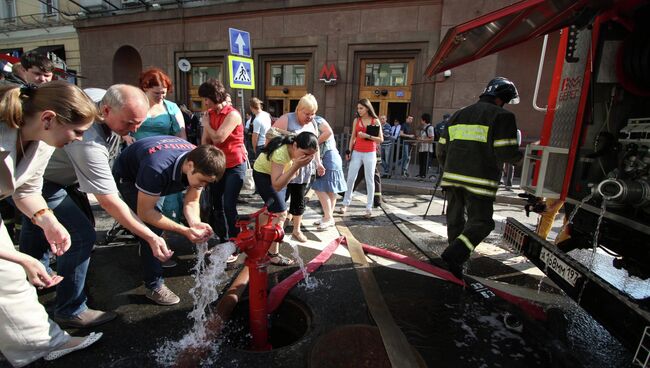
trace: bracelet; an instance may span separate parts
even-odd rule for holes
[[[351,152],[349,149],[345,151],[346,156],[347,155],[351,154]]]
[[[47,213],[51,213],[53,212],[52,209],[48,208],[43,208],[34,213],[32,217],[31,218],[31,222],[35,224],[37,219]]]

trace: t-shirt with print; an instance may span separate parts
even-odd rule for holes
[[[288,145],[285,144],[275,150],[272,155],[270,162],[267,157],[267,153],[263,152],[256,160],[254,166],[254,170],[258,172],[267,174],[271,174],[272,167],[272,163],[283,164],[285,172],[291,165],[293,163],[288,150]]]
[[[194,149],[194,145],[180,138],[172,136],[156,136],[138,140],[123,151],[115,162],[114,169],[115,176],[123,181],[134,183],[137,189],[142,192],[154,196],[163,196],[185,190],[188,185],[187,177],[183,174],[181,169],[187,154]]]
[[[82,141],[75,141],[61,148],[56,149],[45,170],[44,179],[62,186],[69,186],[78,182],[80,190],[85,193],[104,195],[118,193],[117,186],[111,172],[111,167],[119,152],[121,138],[110,130],[105,124],[96,122],[84,133]]]

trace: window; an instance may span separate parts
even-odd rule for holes
[[[208,79],[213,78],[222,81],[221,72],[221,66],[220,64],[217,66],[196,66],[191,69],[191,77],[192,85],[197,87],[208,80]]]
[[[0,0],[0,18],[2,18],[5,23],[11,23],[15,22],[16,13],[15,8],[15,0]]]
[[[375,86],[398,87],[407,85],[408,75],[408,63],[367,63],[365,73],[365,86],[373,87]]]
[[[52,17],[57,16],[58,10],[57,12],[58,7],[57,0],[42,0],[41,5],[43,16],[44,17]]]
[[[305,86],[305,64],[271,64],[270,69],[270,85],[275,87],[280,86]]]

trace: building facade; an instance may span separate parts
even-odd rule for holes
[[[101,15],[78,18],[74,24],[78,33],[84,87],[106,87],[114,83],[136,83],[141,71],[152,66],[160,67],[172,77],[174,88],[169,98],[198,111],[203,105],[197,94],[198,86],[210,77],[221,79],[228,88],[231,77],[228,62],[230,50],[229,27],[250,32],[255,84],[255,90],[244,90],[240,98],[237,89],[230,90],[237,106],[246,106],[249,98],[255,96],[263,100],[272,116],[293,111],[299,98],[307,92],[314,94],[319,102],[319,114],[325,116],[337,132],[349,131],[359,98],[370,98],[378,113],[403,122],[408,114],[417,117],[424,112],[432,113],[434,121],[440,120],[442,115],[474,102],[489,79],[501,74],[515,81],[522,95],[522,104],[515,107],[525,139],[529,141],[538,136],[544,114],[533,111],[531,104],[541,40],[535,40],[452,70],[450,76],[439,75],[431,79],[425,77],[424,72],[448,28],[486,13],[509,5],[515,1],[432,0],[372,1],[321,0],[266,1],[260,0],[184,1],[121,0],[128,9],[127,13],[115,11],[105,4]],[[186,72],[179,69],[179,60],[189,67]],[[548,67],[541,85],[551,78]]]

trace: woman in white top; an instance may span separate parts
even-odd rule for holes
[[[254,116],[252,119],[252,144],[255,156],[255,158],[260,154],[262,149],[266,144],[266,133],[270,128],[272,123],[270,114],[262,109],[262,101],[255,97],[249,101],[249,106]]]
[[[22,87],[13,85],[0,87],[0,199],[11,196],[17,208],[42,228],[54,254],[60,255],[67,251],[71,244],[69,233],[57,220],[41,195],[44,170],[55,147],[61,147],[75,140],[80,140],[85,130],[89,128],[97,116],[95,104],[78,87],[62,81],[54,81],[37,87],[32,85]],[[52,360],[71,352],[89,346],[101,337],[101,333],[80,337],[71,337],[49,318],[43,306],[39,303],[36,291],[32,284],[40,289],[53,286],[62,280],[59,276],[51,277],[39,261],[15,249],[2,220],[0,218],[0,350],[13,366],[21,367],[41,358]]]

